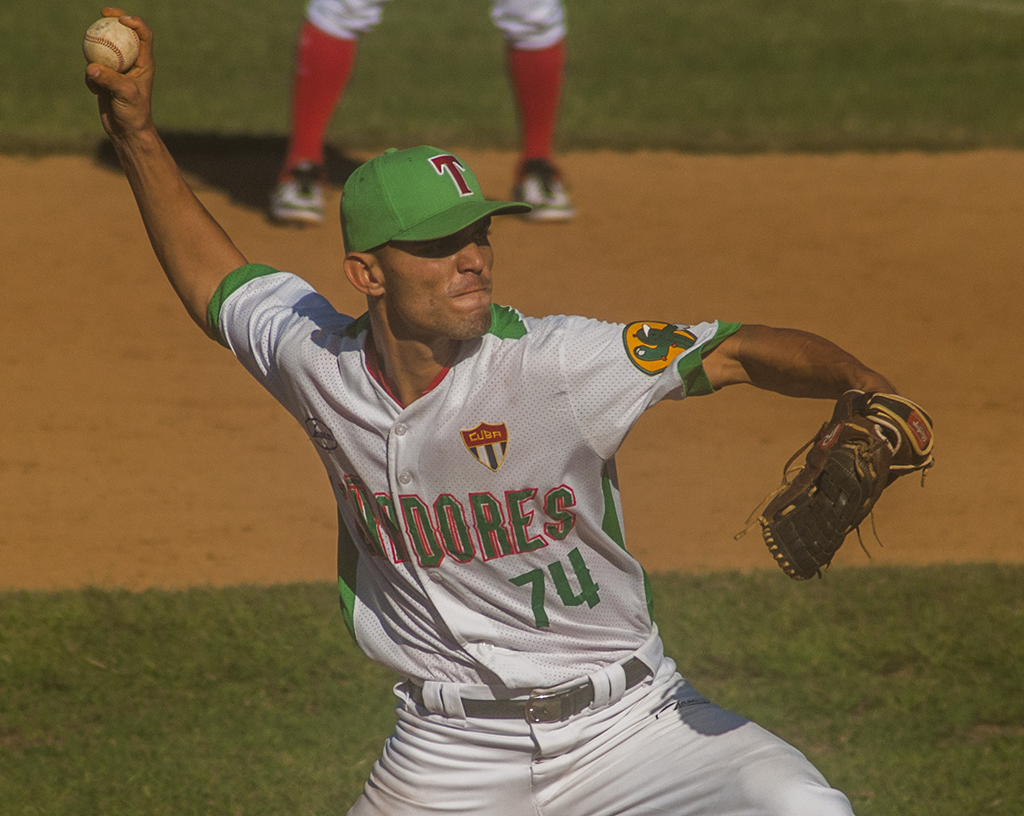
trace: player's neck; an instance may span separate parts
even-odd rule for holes
[[[389,333],[372,330],[368,339],[367,356],[371,371],[401,405],[408,406],[433,388],[443,377],[458,351],[461,342],[452,340],[430,344],[412,340],[399,340]]]

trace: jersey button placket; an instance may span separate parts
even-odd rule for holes
[[[401,469],[402,450],[406,448],[409,443],[404,441],[409,431],[409,427],[404,423],[399,422],[393,426],[391,436],[392,443],[391,448],[391,456],[395,466],[398,471],[397,478],[398,483],[403,487],[407,487],[413,480],[413,475],[408,469]],[[406,444],[399,444],[403,442]]]

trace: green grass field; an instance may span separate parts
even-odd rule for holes
[[[604,0],[600,3],[566,0],[569,15],[568,64],[558,144],[563,148],[665,148],[704,151],[890,149],[910,147],[936,149],[1024,145],[1024,0],[689,0]],[[402,0],[388,4],[382,25],[363,40],[355,75],[330,131],[331,143],[354,148],[427,143],[513,147],[516,143],[515,113],[505,77],[502,40],[488,19],[488,2],[441,3],[436,0]],[[176,131],[283,135],[286,131],[294,34],[302,18],[304,2],[220,0],[215,3],[139,1],[128,10],[143,15],[157,31],[158,80],[156,114],[160,128]],[[0,30],[8,34],[0,61],[0,150],[78,149],[101,136],[91,95],[83,89],[82,32],[99,14],[99,6],[53,0],[33,4],[31,36],[12,36],[26,14],[16,3],[0,9]]]
[[[349,640],[331,585],[297,585],[180,592],[0,593],[0,814],[126,814],[338,814],[353,801],[393,722],[390,674],[365,661]],[[799,746],[852,800],[860,815],[954,816],[1024,813],[1024,695],[1024,568],[981,565],[926,568],[879,568],[833,571],[822,581],[794,583],[777,573],[654,576],[656,615],[669,652],[696,686],[720,703],[749,716]]]

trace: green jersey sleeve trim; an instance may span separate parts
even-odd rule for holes
[[[210,301],[207,311],[207,324],[214,332],[219,343],[227,348],[227,341],[222,337],[219,327],[219,318],[221,310],[228,297],[244,285],[254,279],[271,274],[276,274],[279,270],[266,265],[256,264],[247,264],[234,270],[225,277],[218,287]]]
[[[362,332],[369,330],[370,326],[370,320],[368,312],[364,314],[354,320],[341,332],[341,336],[354,339]]]
[[[488,333],[496,336],[501,339],[520,339],[526,335],[526,327],[520,316],[515,310],[508,307],[491,304],[491,325]]]
[[[704,357],[740,328],[742,323],[719,322],[715,335],[711,340],[701,346],[699,355],[686,354],[681,356],[677,365],[678,372],[683,382],[686,396],[699,396],[713,394],[714,390],[703,368],[703,361]]]

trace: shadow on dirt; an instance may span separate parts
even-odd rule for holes
[[[160,134],[169,150],[184,173],[204,186],[225,192],[237,205],[265,212],[285,155],[287,144],[285,138],[207,133],[172,132]],[[325,148],[325,170],[329,185],[340,187],[360,162],[329,145]],[[120,170],[119,162],[109,140],[102,140],[96,151],[96,159],[103,166]]]

